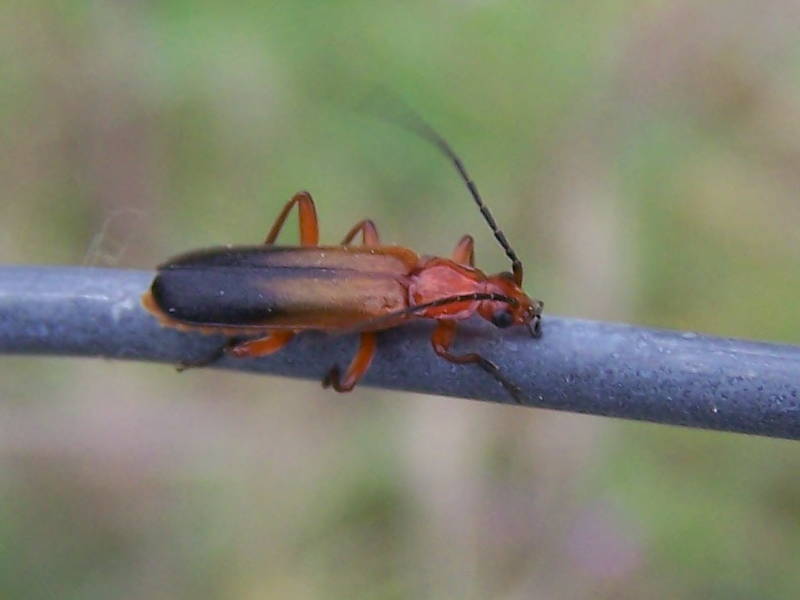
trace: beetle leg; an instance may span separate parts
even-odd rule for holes
[[[237,337],[231,338],[222,345],[206,358],[195,361],[182,361],[175,368],[180,372],[192,368],[201,368],[214,363],[229,353],[238,358],[267,356],[283,348],[294,337],[295,333],[289,329],[284,331],[275,331],[266,336],[255,339],[242,339]]]
[[[200,368],[208,366],[214,363],[223,357],[227,349],[233,344],[237,342],[237,338],[231,338],[213,352],[212,354],[205,358],[194,361],[181,361],[176,365],[176,369],[178,372],[182,372],[188,369]]]
[[[517,403],[522,404],[521,397],[521,390],[503,376],[498,366],[476,353],[470,353],[462,355],[451,354],[449,350],[455,338],[456,328],[456,322],[449,320],[440,320],[437,325],[432,335],[432,344],[436,354],[455,364],[475,364],[494,377],[510,394]]]
[[[260,338],[242,341],[227,346],[226,351],[237,358],[254,357],[259,357],[272,354],[283,348],[295,336],[295,332],[291,330],[278,330],[272,332],[265,336]]]
[[[365,219],[356,224],[347,234],[340,245],[349,245],[358,234],[360,231],[362,234],[362,245],[367,246],[376,246],[380,244],[377,228],[374,222],[369,219]]]
[[[270,245],[274,243],[278,236],[291,209],[296,205],[298,206],[298,212],[300,236],[300,246],[317,246],[319,239],[318,221],[314,203],[310,194],[306,191],[301,191],[294,195],[292,199],[286,204],[277,218],[266,238],[265,244]]]
[[[351,391],[368,369],[375,354],[377,337],[376,333],[372,332],[365,332],[360,335],[361,342],[360,346],[355,356],[351,362],[343,378],[340,377],[340,371],[338,366],[332,367],[322,382],[322,386],[326,388],[332,386],[336,391],[341,392]]]
[[[474,240],[471,235],[467,234],[460,239],[453,253],[453,261],[460,264],[474,267]]]

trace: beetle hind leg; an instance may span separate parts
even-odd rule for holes
[[[240,337],[234,337],[230,338],[207,357],[196,361],[182,361],[176,367],[179,373],[188,369],[206,367],[218,361],[227,354],[240,358],[265,356],[277,352],[290,342],[296,333],[290,330],[279,330],[262,337],[254,339],[244,339]]]
[[[352,390],[368,369],[375,354],[377,337],[376,333],[372,332],[365,332],[360,335],[361,342],[360,346],[343,377],[341,375],[339,367],[335,366],[331,368],[323,380],[322,384],[323,388],[332,387],[338,392],[347,392]]]
[[[175,365],[175,369],[178,373],[182,373],[188,369],[198,369],[212,365],[228,353],[230,349],[242,343],[242,338],[238,337],[230,337],[210,354],[206,357],[198,360],[183,360]]]
[[[200,368],[208,366],[220,360],[231,346],[238,342],[238,338],[231,338],[216,349],[208,357],[193,361],[181,361],[175,367],[178,372],[182,372],[189,369]]]
[[[274,353],[280,350],[290,342],[296,334],[291,330],[276,330],[263,337],[241,341],[230,345],[224,351],[238,358],[252,358],[266,356]]]

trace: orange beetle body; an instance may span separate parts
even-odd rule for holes
[[[522,289],[522,265],[496,224],[456,155],[436,133],[426,127],[421,131],[453,159],[487,222],[512,262],[513,272],[488,276],[474,266],[474,238],[463,235],[450,258],[420,256],[405,247],[381,245],[377,228],[371,220],[363,220],[353,227],[338,246],[318,246],[319,230],[314,201],[307,192],[299,192],[287,203],[261,246],[228,246],[195,251],[173,258],[158,267],[157,277],[142,298],[142,303],[163,325],[181,330],[223,334],[232,339],[209,360],[185,366],[203,366],[227,353],[237,357],[262,357],[280,350],[298,333],[308,329],[335,332],[361,332],[361,345],[344,375],[336,365],[330,369],[322,384],[342,392],[351,390],[369,367],[376,350],[376,332],[396,326],[411,318],[426,318],[438,321],[431,340],[436,354],[456,364],[475,364],[489,373],[520,402],[520,390],[503,376],[498,367],[478,354],[453,355],[450,350],[455,338],[457,322],[477,314],[499,327],[526,325],[533,336],[539,336],[542,302],[529,298]],[[299,216],[300,246],[287,247],[274,245],[288,215],[296,207]],[[350,245],[360,233],[361,245]]]

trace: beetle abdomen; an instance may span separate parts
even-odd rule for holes
[[[278,314],[280,310],[280,300],[265,293],[257,283],[264,280],[264,273],[247,273],[240,269],[198,269],[164,270],[155,279],[150,290],[156,303],[169,317],[184,322],[204,324],[235,325],[257,325]]]

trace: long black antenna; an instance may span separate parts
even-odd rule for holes
[[[518,306],[517,300],[501,294],[476,292],[443,297],[436,300],[420,304],[413,305],[387,313],[374,318],[359,322],[353,327],[338,331],[338,333],[354,333],[379,328],[385,325],[393,322],[397,318],[415,314],[419,311],[430,308],[443,306],[459,302],[472,301],[483,301],[488,300],[506,303],[511,306]]]
[[[432,143],[452,161],[469,190],[480,211],[495,237],[512,263],[512,269],[514,280],[518,285],[522,285],[523,277],[523,265],[508,241],[504,233],[498,226],[493,216],[488,208],[484,203],[475,183],[469,175],[462,161],[445,139],[422,118],[408,106],[402,105],[404,117],[397,122],[411,130],[424,139]]]

